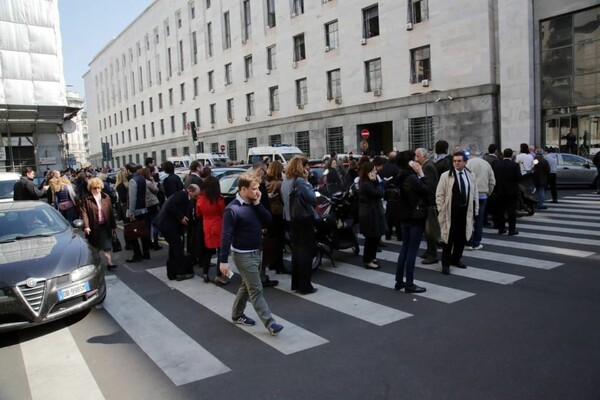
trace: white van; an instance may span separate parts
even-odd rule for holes
[[[168,157],[167,160],[173,162],[176,168],[189,168],[192,161],[197,160],[204,166],[213,167],[218,167],[227,166],[227,163],[231,161],[225,153],[197,153],[190,156],[180,156]]]
[[[0,172],[0,202],[9,202],[13,201],[13,189],[16,182],[20,180],[20,176],[18,173],[10,172]]]
[[[276,146],[263,146],[250,148],[248,152],[248,163],[253,164],[254,162],[263,161],[267,156],[270,161],[278,160],[284,165],[295,156],[299,155],[301,156],[305,156],[301,150],[297,147],[289,145],[278,145]]]

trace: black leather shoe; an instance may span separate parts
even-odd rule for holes
[[[266,280],[262,282],[263,287],[274,287],[278,285],[279,283],[279,281],[277,280],[272,280],[268,278]]]
[[[142,258],[137,256],[134,256],[134,257],[124,260],[128,263],[134,263],[142,261]]]
[[[515,230],[516,231],[509,231],[508,234],[510,236],[514,236],[519,234],[519,232]]]
[[[177,281],[181,281],[193,278],[194,276],[194,274],[183,274],[179,275],[176,275],[176,279]]]
[[[396,282],[394,288],[394,290],[398,291],[403,288],[407,287],[406,286],[405,282],[401,282],[403,281],[399,282]]]
[[[443,265],[442,268],[442,273],[446,275],[449,275],[450,273],[450,269],[448,265]]]
[[[313,288],[310,290],[305,292],[303,291],[299,291],[297,292],[303,295],[313,294],[314,293],[318,291],[318,288]]]
[[[406,286],[405,288],[405,292],[408,293],[422,293],[426,291],[426,289],[413,284],[412,286]]]
[[[458,268],[465,269],[467,268],[467,265],[459,261],[458,263],[450,264]]]
[[[498,232],[499,235],[502,235],[506,233],[506,230],[504,229],[499,229]]]
[[[434,264],[439,262],[440,261],[436,258],[426,258],[421,261],[421,264],[427,265],[428,264]]]

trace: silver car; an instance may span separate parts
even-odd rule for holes
[[[589,159],[577,155],[566,153],[553,153],[557,159],[557,186],[590,186],[596,189],[596,181],[598,178],[598,172],[596,168]],[[552,156],[552,153],[547,156],[548,157]]]

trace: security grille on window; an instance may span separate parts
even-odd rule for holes
[[[204,153],[204,143],[202,142],[198,142],[196,145],[196,152],[199,153]]]
[[[337,153],[344,153],[344,140],[343,127],[336,127],[332,128],[327,128],[327,144],[326,153],[330,154],[334,152]]]
[[[365,81],[365,91],[370,92],[376,90],[381,90],[382,86],[382,79],[381,62],[380,58],[368,61],[365,62],[365,74],[366,72]]]
[[[420,148],[433,149],[435,141],[435,131],[433,121],[433,117],[428,116],[426,117],[411,118],[409,121],[409,148],[414,149]]]
[[[236,161],[237,159],[237,151],[236,140],[231,140],[227,142],[227,149],[228,155],[230,159]]]
[[[293,41],[294,39],[294,61],[298,61],[306,59],[305,48],[304,34],[301,34],[299,35],[294,36]]]
[[[248,116],[252,116],[255,114],[254,107],[254,93],[249,93],[247,94],[246,95],[247,111],[246,115]]]
[[[266,0],[267,8],[267,26],[271,28],[276,26],[276,21],[275,4],[275,0]]]
[[[177,149],[175,148],[171,148],[171,156],[175,156],[179,155],[177,153]]]
[[[140,155],[138,152],[135,156],[136,164],[140,164]]]
[[[211,153],[218,153],[219,151],[219,144],[215,142],[214,142],[210,144],[210,147]]]
[[[408,21],[406,22],[413,23],[418,23],[428,19],[428,0],[408,0]]]
[[[257,147],[257,138],[255,137],[251,138],[247,138],[247,148],[250,149],[250,148]]]
[[[279,110],[279,101],[278,90],[278,86],[274,86],[269,88],[269,110],[271,111],[275,111]]]
[[[190,152],[189,151],[189,146],[184,146],[183,149],[183,155],[185,156],[189,156]]]
[[[363,9],[363,38],[370,38],[379,35],[379,25],[378,8],[378,4],[368,8]]]
[[[280,134],[276,134],[274,135],[270,135],[269,138],[269,146],[281,145],[282,142]]]
[[[430,46],[426,46],[418,48],[411,50],[411,83],[420,83],[424,80],[431,80],[430,50]]]
[[[224,49],[227,49],[231,47],[231,40],[230,19],[230,15],[228,11],[223,14],[223,28],[224,38],[223,45]]]
[[[307,131],[302,131],[300,132],[296,132],[295,135],[295,141],[296,147],[298,147],[305,155],[310,156],[310,143],[309,132]]]
[[[276,45],[272,45],[267,48],[267,68],[269,71],[277,68],[276,57],[276,53],[277,53],[276,49]]]
[[[330,50],[335,49],[339,47],[338,30],[338,20],[325,24],[326,49],[326,50]]]
[[[328,100],[335,99],[341,99],[342,95],[341,90],[341,74],[340,69],[335,69],[327,72],[327,95]]]
[[[307,90],[307,80],[308,79],[304,78],[302,79],[296,80],[296,101],[298,106],[302,106],[308,103]]]
[[[167,161],[167,151],[165,150],[161,150],[161,163]]]

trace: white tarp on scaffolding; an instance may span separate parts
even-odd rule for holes
[[[58,9],[58,0],[0,0],[0,104],[25,105],[67,105],[65,91],[59,14]]]

